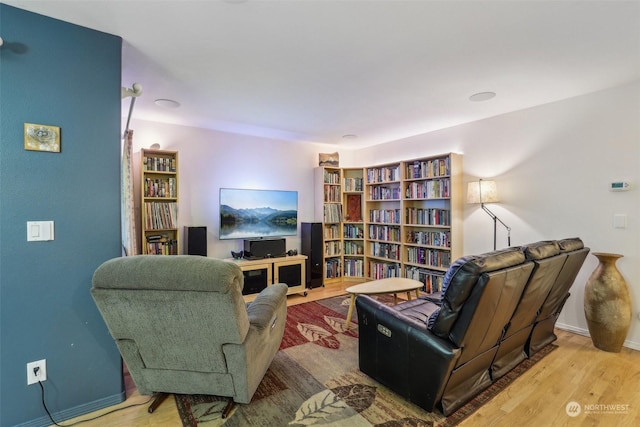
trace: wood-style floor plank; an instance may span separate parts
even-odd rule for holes
[[[640,352],[625,348],[619,353],[608,353],[595,348],[588,337],[558,330],[557,348],[461,424],[460,427],[491,426],[598,426],[634,427],[640,425]],[[147,412],[148,405],[132,407],[80,425],[86,427],[176,427],[181,425],[174,399],[169,397],[152,415]],[[345,283],[309,290],[308,296],[292,295],[288,297],[288,306],[344,294],[344,289],[353,283]],[[127,399],[124,403],[60,423],[66,425],[76,421],[92,418],[117,408],[148,401],[149,397],[139,395],[131,381],[127,381]],[[577,402],[583,412],[575,417],[570,417],[565,409],[568,402]],[[603,405],[618,405],[619,413],[607,413]],[[585,414],[585,408],[593,410],[591,414]]]

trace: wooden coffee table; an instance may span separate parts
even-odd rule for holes
[[[406,278],[400,278],[395,277],[371,281],[356,285],[346,288],[346,292],[351,293],[351,299],[346,322],[345,329],[349,328],[355,305],[356,296],[361,294],[365,295],[394,294],[394,304],[397,304],[397,293],[406,292],[408,300],[411,300],[411,291],[415,291],[417,299],[419,296],[419,291],[424,285],[420,281]]]

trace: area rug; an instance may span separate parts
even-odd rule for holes
[[[519,365],[475,398],[448,417],[437,411],[430,413],[409,402],[359,371],[358,366],[358,342],[357,325],[354,321],[348,330],[344,327],[350,296],[341,296],[288,307],[287,322],[281,347],[249,405],[237,405],[229,417],[222,420],[221,414],[227,399],[205,395],[174,395],[182,423],[186,427],[247,427],[313,426],[354,427],[451,427],[461,422],[511,383],[534,364],[556,347],[549,345]],[[382,302],[391,303],[392,297],[381,296]]]

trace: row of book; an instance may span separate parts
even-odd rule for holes
[[[176,160],[174,157],[165,157],[147,156],[143,156],[143,166],[145,171],[153,171],[172,172],[176,172],[177,169]]]
[[[400,173],[400,168],[398,164],[397,166],[372,168],[367,168],[367,182],[371,184],[372,183],[376,183],[393,182],[401,180]]]
[[[370,186],[368,192],[369,200],[375,201],[382,200],[399,200],[401,196],[401,191],[400,187],[396,186],[391,187],[383,186]]]
[[[339,186],[331,185],[326,185],[325,183],[324,188],[324,202],[340,202],[341,200],[341,190]]]
[[[401,232],[400,227],[396,226],[377,225],[373,224],[369,226],[369,239],[374,240],[378,240],[394,242],[401,242]]]
[[[338,171],[334,171],[324,169],[324,175],[323,179],[324,183],[329,184],[340,184],[340,172]]]
[[[361,259],[356,259],[350,258],[352,259],[344,259],[344,277],[357,277],[361,278],[364,277],[364,261]]]
[[[323,222],[328,223],[335,223],[342,222],[343,215],[342,210],[342,204],[324,204],[323,207],[323,218],[324,218]]]
[[[400,261],[400,245],[396,244],[387,243],[373,242],[370,247],[370,255],[373,256],[393,260]]]
[[[323,234],[324,240],[336,239],[340,239],[340,225],[338,224],[325,224],[323,230]]]
[[[175,240],[168,240],[166,241],[147,241],[147,254],[154,255],[178,255],[178,242]]]
[[[416,161],[406,164],[405,176],[409,179],[427,178],[443,176],[447,176],[450,175],[450,159],[448,157],[444,159],[438,159],[423,161]]]
[[[363,179],[361,178],[344,178],[343,183],[343,190],[348,192],[357,191],[363,191]]]
[[[451,237],[449,231],[424,231],[408,230],[406,243],[412,243],[424,245],[436,246],[446,248],[450,248],[451,244]]]
[[[401,277],[401,268],[400,264],[394,263],[390,263],[374,261],[369,261],[369,274],[373,280],[375,280],[392,277]]]
[[[410,207],[405,209],[405,220],[407,224],[422,225],[429,225],[450,226],[451,220],[450,210],[434,208],[425,208],[427,209]]]
[[[447,178],[443,179],[439,179],[424,181],[413,182],[407,185],[405,192],[405,197],[408,199],[422,199],[445,198],[450,197],[450,179]]]
[[[336,258],[337,259],[330,259],[325,261],[324,266],[324,277],[327,279],[337,278],[342,277],[342,267],[340,259]]]
[[[369,212],[369,218],[370,222],[392,224],[400,224],[401,220],[401,213],[400,209],[371,209]]]
[[[441,292],[444,280],[444,273],[413,266],[405,266],[404,277],[419,281],[424,284],[423,291],[429,293]]]
[[[340,241],[328,241],[330,242],[325,242],[325,246],[324,255],[327,256],[338,256],[342,254],[342,242]]]
[[[344,255],[363,255],[364,253],[364,247],[362,243],[357,243],[353,241],[345,241],[344,244]]]
[[[177,198],[177,183],[176,178],[172,178],[154,179],[146,177],[145,179],[144,190],[144,197],[162,197]]]
[[[364,237],[364,230],[362,225],[345,224],[344,226],[343,233],[343,237],[349,239],[363,239]]]
[[[407,247],[407,258],[408,262],[428,266],[443,268],[448,268],[451,263],[451,254],[449,251],[445,251],[434,249],[418,247]]]
[[[148,202],[150,203],[145,203],[146,219],[145,229],[172,229],[177,228],[177,215],[178,205],[174,202]]]

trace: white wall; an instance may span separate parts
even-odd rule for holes
[[[462,152],[465,181],[493,177],[497,182],[502,202],[491,206],[492,210],[512,228],[512,246],[547,239],[555,239],[578,236],[594,251],[619,253],[625,256],[617,262],[632,291],[634,318],[626,345],[640,350],[640,322],[637,317],[640,297],[640,82],[636,84],[604,91],[356,151],[338,150],[329,145],[295,143],[133,120],[135,152],[156,142],[164,148],[179,150],[180,184],[180,225],[207,226],[209,256],[228,257],[230,250],[240,250],[241,241],[218,241],[218,189],[224,187],[295,190],[299,192],[299,221],[313,221],[313,167],[317,166],[319,152],[339,151],[341,166],[364,166],[447,152]],[[464,253],[482,253],[492,249],[492,221],[477,205],[464,205]],[[582,305],[584,284],[597,263],[595,257],[588,256],[557,325],[581,333],[588,332]],[[630,192],[613,193],[608,190],[608,184],[615,180],[630,180],[636,187]],[[613,214],[627,214],[629,223],[627,229],[613,229]],[[498,247],[506,247],[506,234],[501,227],[498,232]],[[288,238],[287,249],[300,248],[299,238]]]
[[[463,168],[466,182],[483,178],[496,179],[502,202],[489,207],[512,229],[512,246],[540,240],[580,236],[593,252],[613,252],[625,255],[618,262],[618,267],[630,285],[634,310],[633,320],[626,345],[640,350],[640,322],[638,315],[640,304],[640,83],[636,83],[459,126],[358,151],[358,159],[365,164],[374,164],[451,151],[463,153]],[[465,205],[464,220],[464,254],[481,253],[492,249],[493,230],[491,218],[479,209],[478,205]],[[589,255],[577,279],[557,324],[574,331],[588,333],[583,307],[584,284],[597,264],[595,257]],[[616,193],[608,190],[609,182],[627,179],[636,185],[632,191]],[[627,214],[629,226],[625,229],[613,229],[613,214]],[[498,224],[498,247],[507,247],[505,230]]]

